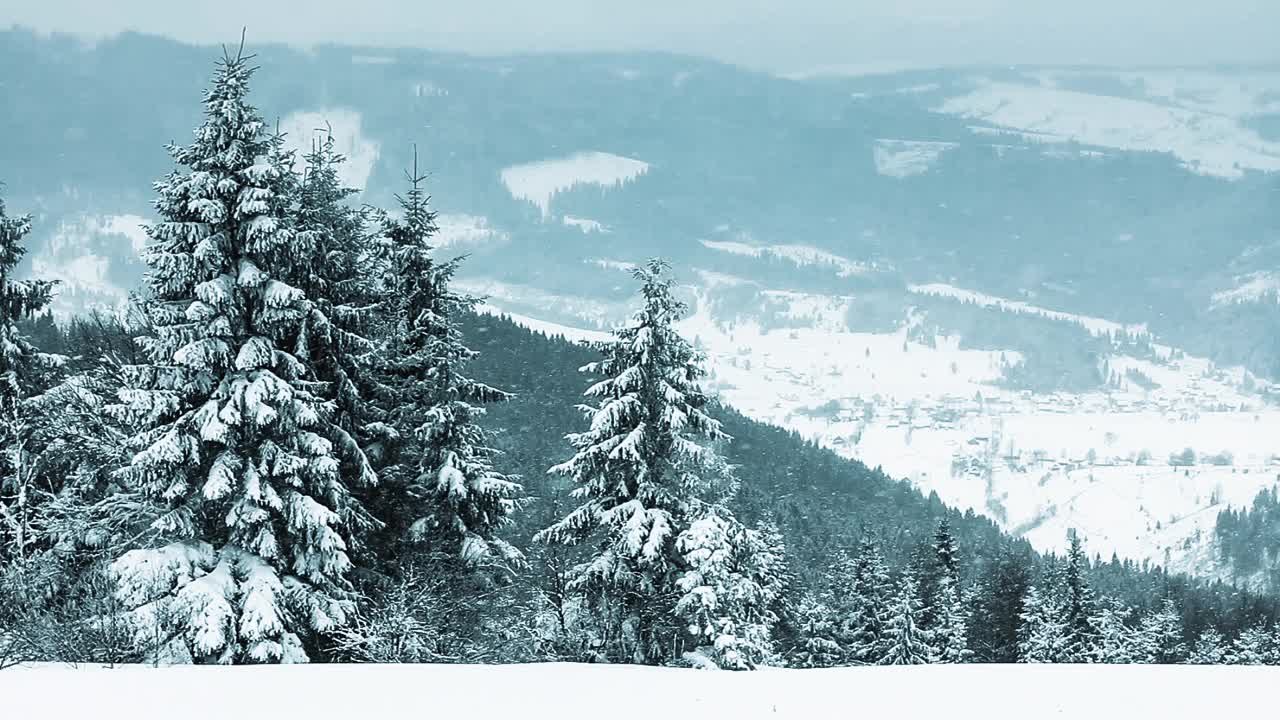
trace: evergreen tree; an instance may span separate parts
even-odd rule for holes
[[[1065,630],[1065,657],[1067,662],[1086,662],[1096,641],[1096,635],[1090,619],[1094,613],[1094,598],[1086,578],[1089,563],[1079,535],[1072,530],[1069,540],[1070,545],[1062,577],[1062,589],[1065,595],[1061,607],[1063,615],[1061,619]]]
[[[963,663],[971,661],[975,655],[968,645],[968,626],[970,618],[970,601],[948,577],[944,577],[937,596],[935,614],[935,626],[931,631],[934,654],[932,661],[940,663]]]
[[[305,662],[320,635],[344,625],[352,608],[348,576],[360,533],[372,524],[348,485],[364,478],[343,476],[330,436],[333,407],[319,398],[311,370],[302,358],[308,321],[319,308],[305,292],[280,280],[306,253],[289,222],[292,160],[247,101],[252,57],[224,54],[204,99],[205,119],[190,146],[168,148],[181,168],[157,183],[159,223],[149,227],[147,316],[155,335],[144,339],[148,362],[125,368],[127,382],[113,411],[142,429],[132,440],[137,453],[118,476],[126,489],[148,500],[134,511],[146,546],[122,555],[114,565],[121,600],[130,606],[143,636],[165,635],[155,654],[171,661],[222,662]]]
[[[1183,641],[1182,620],[1172,599],[1166,598],[1158,609],[1144,616],[1135,635],[1135,662],[1150,664],[1172,664],[1181,662],[1187,650]]]
[[[799,632],[797,647],[790,657],[789,665],[798,668],[818,668],[835,667],[844,660],[843,650],[836,639],[837,630],[832,611],[828,605],[812,597],[806,596],[801,601],[797,609]]]
[[[922,606],[919,596],[918,586],[910,570],[904,572],[893,605],[887,628],[887,652],[881,663],[889,665],[904,665],[925,664],[936,653],[930,644],[928,634],[920,625]]]
[[[1006,663],[1016,662],[1019,657],[1019,642],[1023,599],[1030,586],[1030,559],[1022,554],[1006,550],[999,553],[983,574],[977,590],[977,601],[970,629],[970,645],[979,661]]]
[[[934,537],[934,565],[937,570],[936,584],[929,614],[931,622],[930,628],[935,654],[931,661],[942,663],[962,663],[973,659],[973,653],[968,646],[968,626],[971,613],[969,599],[960,587],[959,551],[948,521],[944,518],[939,524]]]
[[[343,464],[343,475],[360,477],[360,486],[373,488],[379,481],[367,451],[378,448],[384,437],[370,398],[377,386],[372,376],[377,347],[373,337],[384,302],[377,280],[379,267],[368,228],[370,211],[349,204],[358,191],[341,185],[339,171],[346,158],[335,151],[331,133],[321,141],[313,141],[312,151],[304,157],[304,175],[291,190],[298,200],[289,207],[294,228],[295,262],[282,269],[282,280],[304,292],[314,306],[303,322],[298,354],[321,384],[316,393],[334,406],[329,438]]]
[[[1276,656],[1274,643],[1270,632],[1264,626],[1253,626],[1243,630],[1232,644],[1225,657],[1227,664],[1244,665],[1266,665],[1275,662]]]
[[[1227,649],[1225,639],[1219,631],[1212,627],[1207,627],[1198,637],[1187,659],[1188,664],[1215,665],[1225,664],[1227,658]]]
[[[386,482],[370,502],[377,516],[386,523],[392,542],[409,540],[470,565],[491,561],[518,562],[522,555],[495,533],[511,520],[522,490],[515,478],[496,472],[491,461],[495,455],[479,422],[484,413],[483,404],[507,401],[510,395],[464,375],[467,363],[477,355],[463,343],[457,319],[475,307],[479,300],[455,292],[449,287],[460,261],[436,262],[429,243],[438,228],[415,163],[408,193],[399,199],[403,217],[386,221],[385,233],[390,275],[388,292],[394,325],[385,368],[387,419],[394,430],[383,428],[384,436],[398,441],[382,474]]]
[[[845,649],[847,662],[858,665],[880,665],[888,653],[890,645],[888,624],[894,608],[894,592],[887,567],[877,545],[870,535],[864,535],[850,572],[847,585],[841,588],[842,599],[839,607],[843,616],[839,638]]]
[[[45,384],[43,375],[54,363],[51,357],[41,354],[19,330],[18,323],[48,306],[54,284],[47,281],[31,280],[19,281],[14,276],[25,251],[22,240],[30,232],[30,218],[26,216],[9,217],[0,197],[0,562],[7,557],[25,558],[33,540],[31,526],[35,496],[32,484],[34,469],[32,458],[30,418],[26,400]]]
[[[675,540],[706,512],[707,503],[719,494],[732,492],[735,482],[727,465],[707,443],[728,439],[704,409],[710,400],[697,383],[704,373],[694,349],[674,329],[686,306],[674,297],[666,263],[654,259],[634,272],[642,287],[644,305],[631,324],[616,331],[614,340],[596,346],[606,358],[583,369],[605,377],[585,393],[599,404],[580,406],[590,422],[590,430],[567,436],[576,453],[570,460],[551,469],[552,473],[569,476],[578,486],[573,493],[582,503],[557,523],[539,533],[537,540],[570,545],[593,537],[599,541],[590,559],[572,570],[571,588],[584,594],[605,619],[610,656],[642,663],[663,662],[679,642],[668,635],[677,629],[669,623],[679,591],[674,582],[687,564]]]
[[[1127,625],[1131,610],[1113,601],[1101,602],[1101,607],[1094,616],[1090,618],[1094,640],[1093,645],[1087,656],[1087,662],[1109,664],[1125,664],[1133,662],[1132,631]]]
[[[1050,598],[1044,597],[1036,586],[1030,586],[1024,598],[1022,610],[1020,614],[1021,624],[1019,629],[1018,662],[1025,663],[1057,663],[1064,662],[1066,658],[1066,629],[1060,618],[1060,614]]]
[[[676,540],[687,568],[675,583],[683,594],[674,610],[687,624],[696,648],[697,659],[725,669],[752,669],[760,665],[777,663],[778,657],[772,645],[772,630],[777,619],[773,608],[782,591],[780,570],[782,548],[768,546],[762,533],[744,527],[725,510],[718,508],[693,522]]]

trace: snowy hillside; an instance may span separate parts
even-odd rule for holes
[[[1276,111],[1280,74],[1262,74],[1244,77],[1217,75],[1211,73],[1125,72],[1074,73],[1069,71],[1045,71],[1017,83],[979,78],[971,91],[948,97],[935,108],[940,113],[986,122],[995,127],[1020,131],[1025,140],[1054,143],[1072,142],[1120,150],[1170,152],[1194,172],[1229,178],[1239,177],[1244,170],[1280,171],[1280,143],[1264,139],[1245,121],[1254,114]],[[1097,83],[1099,79],[1111,81],[1104,91],[1081,89],[1090,81]]]
[[[1273,441],[1280,410],[1263,396],[1268,385],[1239,368],[1225,368],[1154,342],[1151,356],[1133,357],[1120,347],[1102,361],[1118,382],[1086,393],[1034,393],[1010,389],[1002,380],[1005,370],[1023,361],[1016,349],[966,349],[960,336],[936,336],[926,343],[913,335],[910,323],[892,332],[853,332],[848,326],[849,307],[857,298],[761,289],[760,296],[775,311],[771,320],[747,314],[741,304],[727,310],[715,300],[720,289],[743,287],[744,279],[703,270],[691,291],[696,311],[680,325],[683,333],[706,352],[713,371],[710,383],[725,401],[750,417],[793,429],[839,452],[935,492],[949,505],[985,514],[1042,550],[1061,550],[1072,527],[1087,536],[1091,553],[1149,561],[1191,573],[1224,576],[1230,572],[1215,562],[1210,544],[1218,511],[1248,505],[1260,490],[1280,484],[1280,450]],[[594,339],[626,313],[623,305],[603,307],[578,298],[524,292],[477,282],[474,290],[496,290],[488,307],[494,312],[519,296],[518,322],[574,339]],[[1031,315],[1078,326],[1096,336],[1126,333],[1147,338],[1146,328],[1065,313],[942,284],[909,285],[911,294],[950,298],[983,307],[992,324],[1010,316]],[[755,247],[708,245],[727,252],[760,252]],[[531,318],[543,312],[563,320],[554,326]],[[577,326],[562,319],[579,308]]]
[[[544,218],[551,214],[551,203],[556,195],[579,185],[594,185],[604,188],[618,187],[632,181],[648,172],[649,164],[643,161],[602,152],[581,152],[565,157],[506,167],[500,173],[502,181],[513,197],[532,203],[539,208]]]
[[[1076,718],[1207,718],[1268,708],[1280,671],[1274,668],[1226,666],[1056,665],[866,667],[819,670],[767,670],[740,673],[610,665],[541,664],[509,666],[439,665],[323,665],[307,666],[118,668],[46,666],[0,671],[0,692],[6,717],[144,720],[151,718],[307,718],[311,720],[413,716],[457,718],[634,718],[641,720],[664,717],[789,718],[801,719],[854,716],[934,719],[958,713],[996,720],[1053,717]]]

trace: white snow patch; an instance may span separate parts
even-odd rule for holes
[[[573,342],[602,342],[611,339],[611,334],[603,331],[583,329],[541,320],[509,311],[488,303],[483,303],[476,308],[481,313],[498,316],[505,315],[513,322],[534,332],[538,332],[550,336],[561,336]]]
[[[594,260],[584,261],[601,268],[627,272],[632,272],[639,267],[634,263],[622,261],[605,259],[592,259]]]
[[[567,215],[563,217],[563,225],[579,228],[584,234],[597,233],[608,233],[609,229],[601,223],[597,221],[589,219],[575,217]]]
[[[1259,302],[1269,297],[1274,298],[1280,291],[1280,273],[1260,271],[1249,274],[1236,280],[1239,284],[1234,288],[1218,292],[1211,296],[1211,309],[1238,304]]]
[[[1228,178],[1239,178],[1245,169],[1280,171],[1280,143],[1268,142],[1230,116],[1136,99],[1092,94],[1043,86],[983,80],[972,92],[945,100],[936,111],[984,121],[1006,128],[1035,133],[1055,142],[1074,142],[1110,148],[1171,153],[1193,172]]]
[[[1120,334],[1127,333],[1142,337],[1149,337],[1150,333],[1145,324],[1127,325],[1098,318],[1045,309],[1020,301],[1006,299],[941,283],[924,284],[908,286],[908,290],[913,293],[953,298],[962,302],[971,303],[984,307],[996,307],[1004,311],[1037,315],[1048,319],[1065,321],[1080,325],[1095,335]]]
[[[605,188],[619,187],[635,180],[649,171],[650,165],[643,161],[602,152],[580,152],[569,156],[507,167],[500,172],[502,182],[514,198],[532,203],[540,209],[544,218],[550,216],[550,205],[556,195],[579,185],[595,185]]]
[[[145,248],[149,240],[144,226],[149,222],[139,215],[126,214],[109,216],[105,217],[101,224],[102,232],[108,234],[122,235],[129,239],[131,246],[136,253],[141,253]]]
[[[335,143],[335,150],[346,157],[346,161],[339,170],[339,178],[345,185],[362,190],[366,188],[370,176],[380,153],[380,146],[378,142],[362,134],[362,114],[358,111],[345,107],[293,112],[281,122],[281,131],[286,133],[286,146],[297,153],[296,158],[299,168],[303,167],[305,155],[311,151],[314,143],[322,142],[331,127]]]
[[[958,146],[954,143],[882,139],[878,139],[873,148],[873,158],[878,174],[889,177],[904,178],[926,173],[946,151]]]
[[[831,265],[841,277],[850,277],[870,273],[878,268],[874,264],[860,263],[824,250],[812,246],[795,244],[777,245],[754,245],[737,241],[720,241],[702,240],[701,244],[709,249],[734,254],[758,258],[769,255],[790,260],[799,265]]]
[[[502,282],[486,278],[460,278],[455,280],[454,287],[464,293],[483,298],[490,306],[500,308],[504,311],[532,312],[545,317],[570,318],[586,327],[597,330],[608,329],[631,314],[632,308],[627,303],[609,303],[595,299],[550,292],[532,286]]]
[[[504,242],[509,238],[506,233],[489,225],[486,217],[466,214],[441,214],[435,219],[438,231],[431,241],[434,246],[441,248],[472,247]]]

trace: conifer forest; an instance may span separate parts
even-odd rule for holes
[[[270,107],[258,107],[253,85],[276,70],[241,44],[227,47],[187,83],[202,120],[188,138],[147,140],[172,166],[141,193],[155,211],[145,227],[144,278],[120,308],[53,314],[63,283],[19,268],[39,220],[0,197],[0,667],[30,663],[181,664],[378,663],[489,664],[576,662],[739,670],[897,665],[1022,663],[1280,665],[1280,607],[1268,584],[1207,577],[1091,549],[1090,534],[1072,527],[1061,539],[1065,551],[1045,551],[983,514],[963,509],[873,463],[838,453],[809,436],[749,417],[713,388],[703,344],[678,328],[693,310],[683,284],[694,270],[679,258],[655,257],[628,266],[618,292],[629,319],[591,341],[533,329],[504,313],[485,311],[483,298],[457,277],[471,259],[442,251],[434,198],[452,192],[414,145],[382,148],[404,169],[395,204],[371,206],[343,179],[349,162],[331,133],[317,132],[308,152],[292,150]],[[1277,501],[1272,489],[1248,507],[1222,510],[1212,532],[1235,568],[1272,577]],[[1058,380],[1072,387],[1158,381],[1120,366],[1099,381],[1071,356],[1027,353],[1019,390]],[[972,319],[979,308],[928,297],[929,321],[962,323],[995,336],[1002,330]],[[1043,317],[1020,316],[1049,345],[1075,337]],[[1115,343],[1154,355],[1147,341],[1096,335],[1087,352]],[[0,194],[11,196],[22,179],[8,176]],[[418,148],[432,145],[432,129],[422,128]],[[850,311],[873,324],[875,308]]]

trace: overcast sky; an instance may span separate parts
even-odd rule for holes
[[[424,47],[478,53],[569,50],[663,50],[696,54],[776,72],[804,71],[819,67],[882,68],[968,64],[1135,64],[1280,63],[1280,0],[627,0],[89,0],[4,0],[0,5],[0,25],[17,24],[40,29],[99,35],[132,29],[206,43],[237,40],[241,25],[248,25],[251,42],[282,41],[300,45],[330,42]]]

